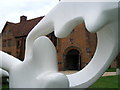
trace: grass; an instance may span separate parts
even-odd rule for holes
[[[2,86],[2,90],[10,88],[9,87],[9,85],[7,84],[3,84]]]
[[[120,83],[119,82],[120,78],[120,74],[119,76],[117,75],[113,76],[108,76],[102,77],[99,79],[91,86],[88,88],[120,88]]]
[[[2,89],[0,90],[9,90],[9,85],[7,84],[2,84]]]

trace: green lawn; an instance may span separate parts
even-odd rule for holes
[[[119,76],[117,75],[113,76],[108,76],[102,77],[93,84],[90,88],[118,88],[119,87],[120,89],[120,83],[118,83],[120,80],[120,74]]]
[[[9,87],[9,85],[8,84],[4,84],[3,86],[2,84],[2,90],[10,88]]]

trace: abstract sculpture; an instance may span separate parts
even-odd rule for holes
[[[22,62],[15,58],[1,51],[2,57],[3,57],[0,61],[2,61],[2,65],[0,65],[1,68],[6,70],[9,72],[10,76],[10,87],[13,88],[66,88],[70,87],[81,88],[86,88],[93,84],[105,71],[109,66],[111,64],[112,60],[114,60],[120,50],[118,46],[120,42],[119,43],[118,33],[119,35],[118,28],[118,0],[107,0],[102,2],[101,0],[97,0],[97,2],[90,0],[87,3],[87,0],[81,1],[83,0],[62,0],[59,4],[48,13],[35,27],[29,34],[26,40],[26,49],[24,62]],[[52,32],[53,30],[55,33],[56,37],[62,38],[68,35],[78,24],[82,23],[85,22],[86,29],[90,32],[97,32],[98,41],[97,44],[97,48],[93,58],[92,59],[88,65],[83,69],[75,74],[67,75],[67,77],[63,74],[59,73],[57,70],[57,66],[56,53],[55,48],[49,39],[44,36]]]
[[[64,88],[68,88],[68,84],[69,85],[67,77],[63,74],[62,73],[58,73],[57,67],[56,52],[55,48],[51,41],[46,37],[42,36],[35,40],[33,47],[33,51],[32,56],[29,57],[27,61],[22,62],[11,56],[6,54],[7,53],[2,53],[3,61],[3,67],[5,62],[6,65],[3,68],[8,71],[10,75],[9,74],[10,82],[10,88],[58,88],[62,87]],[[11,62],[8,61],[10,60]]]

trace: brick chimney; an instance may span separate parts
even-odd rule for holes
[[[23,22],[27,20],[27,16],[22,15],[24,16],[20,16],[20,22]]]

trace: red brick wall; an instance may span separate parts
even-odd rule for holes
[[[13,35],[12,32],[9,27],[6,27],[2,35],[2,50],[5,52],[7,52],[12,53],[10,54],[16,57],[16,40]],[[10,46],[8,46],[8,41],[9,39],[13,40],[11,41],[12,45]],[[6,40],[6,47],[3,46],[3,41]],[[4,34],[4,32],[5,32],[5,33]]]
[[[58,61],[60,62],[59,66],[59,70],[63,70],[64,68],[64,57],[67,52],[72,49],[75,49],[79,51],[80,52],[81,60],[81,64],[82,62],[81,67],[83,68],[86,64],[87,63],[91,60],[91,56],[92,57],[96,47],[96,34],[91,34],[88,32],[86,30],[84,26],[84,24],[80,24],[82,25],[78,25],[73,31],[72,33],[71,31],[71,34],[65,38],[61,39],[58,39],[58,51],[57,49],[58,53]],[[89,53],[87,53],[86,48],[91,48],[91,52]]]

